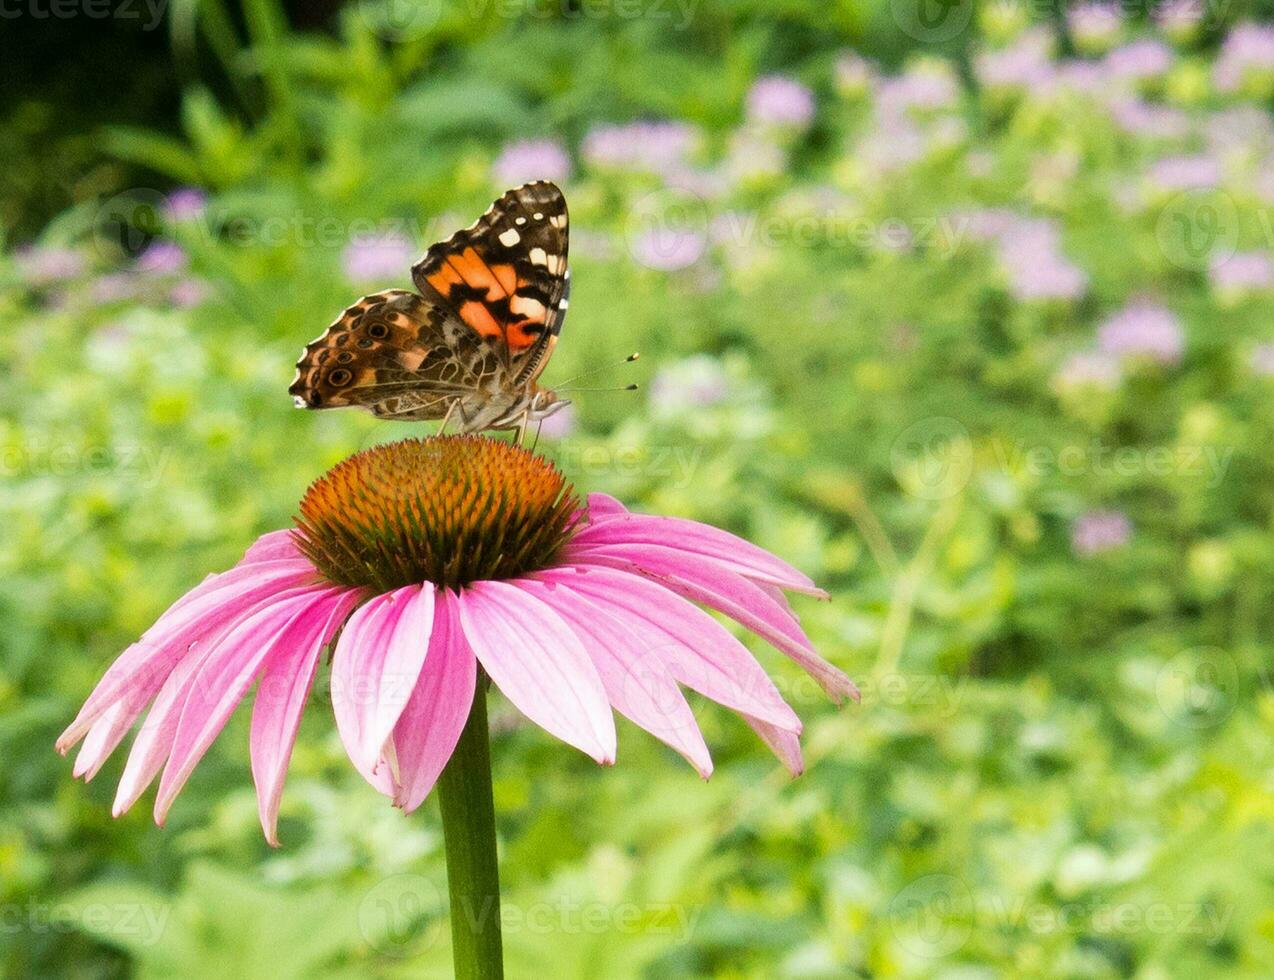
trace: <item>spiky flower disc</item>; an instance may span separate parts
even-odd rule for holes
[[[520,447],[482,436],[451,436],[407,440],[371,448],[342,461],[309,487],[300,505],[295,534],[298,547],[331,583],[371,587],[379,592],[424,582],[455,587],[478,581],[508,579],[549,567],[571,536],[580,504],[561,473],[548,461]]]

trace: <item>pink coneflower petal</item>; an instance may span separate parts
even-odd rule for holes
[[[805,770],[798,736],[794,733],[744,714],[744,719],[792,776],[798,776]]]
[[[586,644],[611,704],[620,714],[667,744],[684,757],[706,780],[713,768],[709,752],[692,711],[657,651],[642,642],[641,634],[632,632],[604,606],[564,587],[528,578],[518,584],[549,603]]]
[[[743,645],[712,617],[667,590],[639,576],[598,566],[568,566],[535,574],[535,578],[577,591],[604,604],[613,616],[622,620],[627,628],[644,636],[643,647],[658,652],[675,679],[720,704],[797,733],[802,723],[781,696],[773,682]]]
[[[450,757],[465,725],[475,694],[477,670],[476,659],[461,629],[456,596],[444,588],[436,593],[433,625],[425,660],[408,702],[394,729],[393,742],[399,773],[394,803],[408,812],[415,810],[427,797]]]
[[[585,552],[579,559],[580,564],[589,563],[638,572],[686,598],[718,610],[771,643],[814,677],[828,694],[839,703],[843,697],[859,698],[858,690],[845,674],[818,655],[790,612],[753,582],[720,566],[717,561],[655,545],[617,546]]]
[[[238,565],[279,560],[306,561],[306,560],[296,545],[295,532],[288,528],[263,534],[248,548]]]
[[[140,641],[130,646],[112,663],[71,724],[58,739],[57,750],[63,753],[86,735],[92,725],[108,708],[137,688],[145,690],[147,699],[159,689],[177,662],[185,656],[191,644],[237,621],[263,599],[280,594],[293,587],[313,581],[315,574],[312,567],[301,563],[272,561],[250,566],[237,566],[229,571],[207,579],[175,604],[144,634]]]
[[[73,777],[78,778],[83,777],[87,782],[95,776],[105,761],[124,738],[149,700],[149,696],[143,688],[136,688],[109,707],[92,725],[82,743],[73,767]]]
[[[477,658],[502,693],[532,721],[605,765],[615,762],[616,740],[613,718],[601,679],[579,638],[548,605],[513,584],[495,581],[476,583],[460,592],[459,603],[463,630]]]
[[[407,586],[368,601],[353,614],[338,640],[333,659],[332,680],[333,703],[340,736],[353,763],[365,773],[378,770],[382,753],[406,704],[427,655],[434,617],[434,587]]]
[[[260,674],[273,651],[315,642],[331,611],[331,604],[341,596],[341,590],[331,587],[317,587],[274,602],[236,625],[207,655],[193,677],[159,787],[154,810],[155,821],[162,825],[174,800],[196,766]]]
[[[603,548],[609,545],[651,544],[665,546],[720,560],[743,575],[791,590],[824,598],[828,595],[797,569],[766,551],[734,535],[711,526],[680,518],[651,516],[628,513],[600,516],[579,530],[572,542],[572,548]]]
[[[360,598],[359,591],[350,590],[330,598],[325,620],[314,635],[299,638],[286,647],[281,644],[275,655],[268,659],[259,684],[251,721],[250,750],[252,774],[257,791],[260,820],[267,842],[278,847],[277,820],[286,773],[299,727],[302,712],[311,690],[318,667],[320,654]]]

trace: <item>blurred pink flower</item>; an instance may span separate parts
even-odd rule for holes
[[[1072,524],[1071,538],[1074,552],[1081,557],[1090,557],[1124,547],[1131,540],[1132,528],[1130,520],[1123,512],[1111,510],[1093,510],[1080,515]]]
[[[565,181],[571,176],[571,160],[564,147],[554,140],[540,139],[519,141],[507,144],[492,165],[493,177],[501,187],[513,187],[532,180]]]
[[[165,217],[170,221],[179,222],[192,220],[202,215],[206,209],[207,201],[207,195],[202,189],[191,187],[183,187],[172,191],[166,198],[164,208]]]
[[[1209,266],[1209,278],[1214,288],[1227,292],[1240,292],[1262,290],[1269,288],[1274,281],[1274,264],[1266,252],[1241,252],[1226,257],[1220,256],[1215,257]]]
[[[347,279],[354,283],[369,283],[389,279],[398,280],[403,278],[416,256],[416,247],[406,235],[394,232],[357,237],[344,248],[341,258],[342,267]]]
[[[770,75],[757,78],[747,95],[747,118],[755,124],[801,130],[809,126],[813,119],[815,111],[814,96],[810,89],[794,79],[779,75]]]
[[[70,248],[58,246],[26,246],[15,250],[13,258],[19,274],[29,285],[44,286],[77,278],[86,271],[86,262],[82,253]]]
[[[1081,388],[1096,388],[1112,390],[1119,386],[1122,375],[1120,364],[1114,356],[1098,351],[1084,351],[1071,354],[1061,365],[1055,377],[1055,383],[1058,387],[1066,389]]]
[[[1179,320],[1171,311],[1154,303],[1139,300],[1133,302],[1106,320],[1099,329],[1097,341],[1099,349],[1109,354],[1124,357],[1143,357],[1158,363],[1169,365],[1179,363],[1183,355],[1185,343],[1184,334]]]
[[[190,262],[184,249],[175,242],[161,239],[153,242],[136,259],[136,270],[141,273],[158,276],[174,275],[184,271]]]
[[[1183,155],[1163,158],[1154,162],[1150,167],[1149,177],[1162,190],[1175,191],[1213,187],[1221,181],[1221,168],[1216,160],[1206,155]]]
[[[198,306],[207,300],[211,294],[211,288],[205,280],[191,277],[180,280],[171,287],[169,294],[170,300],[175,306],[186,308]]]
[[[1090,53],[1103,51],[1115,44],[1121,33],[1124,20],[1119,9],[1114,3],[1100,2],[1083,2],[1070,7],[1066,15],[1070,32],[1075,44],[1080,50]]]
[[[1255,373],[1264,377],[1274,377],[1274,343],[1266,343],[1257,346],[1252,350],[1249,359],[1250,367]]]
[[[1110,51],[1105,58],[1105,67],[1111,78],[1135,81],[1162,76],[1171,70],[1175,59],[1172,50],[1161,42],[1150,38],[1141,38]]]
[[[581,155],[587,164],[595,168],[624,170],[663,174],[683,168],[701,140],[698,130],[688,124],[669,121],[640,121],[621,125],[599,125],[590,130],[586,135],[581,146]]]
[[[577,428],[577,415],[574,405],[568,404],[566,406],[545,418],[539,426],[537,431],[538,435],[551,440],[566,438],[574,433]]]
[[[1254,75],[1267,75],[1274,71],[1274,26],[1254,23],[1242,23],[1232,29],[1225,40],[1213,67],[1214,79],[1218,89],[1224,92],[1236,92]]]

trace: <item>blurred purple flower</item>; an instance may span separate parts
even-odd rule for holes
[[[1064,389],[1079,388],[1090,388],[1113,389],[1119,386],[1122,375],[1121,367],[1117,359],[1108,354],[1098,351],[1082,351],[1070,355],[1060,366],[1054,379],[1057,386]]]
[[[984,87],[1010,89],[1033,89],[1048,83],[1054,78],[1055,70],[1052,59],[1052,36],[1047,30],[1034,29],[1023,32],[1009,47],[987,50],[979,53],[973,66],[979,81]]]
[[[136,259],[136,271],[146,274],[160,276],[177,274],[185,270],[189,262],[187,254],[181,246],[172,241],[160,239],[153,242]]]
[[[975,239],[995,242],[1000,263],[1007,277],[1010,292],[1021,301],[1057,299],[1066,300],[1079,298],[1087,291],[1088,275],[1066,258],[1062,250],[1060,233],[1055,223],[1047,219],[1025,217],[1007,209],[993,208],[967,212],[954,216],[955,225]]]
[[[1125,513],[1112,510],[1092,510],[1081,515],[1072,523],[1071,534],[1073,551],[1080,557],[1089,557],[1121,548],[1129,543],[1132,533],[1132,524]]]
[[[1105,63],[1085,60],[1071,59],[1059,64],[1052,84],[1053,88],[1090,95],[1102,95],[1109,89],[1111,82]]]
[[[14,252],[14,261],[20,275],[29,285],[44,286],[73,279],[83,274],[86,267],[84,256],[79,252],[69,248],[54,246],[26,246]]]
[[[192,187],[182,187],[171,192],[165,200],[164,211],[165,216],[169,221],[178,222],[193,220],[203,214],[207,204],[207,195],[203,190]]]
[[[788,159],[785,149],[752,127],[746,127],[737,131],[731,136],[722,171],[731,184],[737,185],[779,177],[786,171]]]
[[[568,403],[564,408],[560,409],[543,420],[538,430],[538,435],[551,440],[565,438],[573,434],[577,427],[577,417],[574,405]]]
[[[557,141],[546,139],[517,141],[507,144],[492,165],[492,173],[497,183],[503,187],[513,187],[532,180],[564,181],[570,177],[572,168],[570,158],[565,148]]]
[[[1209,152],[1217,158],[1226,159],[1237,157],[1262,157],[1274,149],[1274,125],[1267,111],[1252,105],[1232,106],[1216,112],[1207,118],[1204,129]]]
[[[882,80],[878,89],[877,112],[882,119],[889,119],[915,110],[930,111],[951,108],[959,102],[960,90],[958,82],[951,72],[935,65],[927,65],[920,68],[910,69],[900,75],[889,77]]]
[[[1221,180],[1221,168],[1216,160],[1207,155],[1183,155],[1163,158],[1154,162],[1149,171],[1149,177],[1161,189],[1169,191],[1178,191],[1212,187],[1216,186]]]
[[[1269,255],[1263,252],[1244,252],[1233,254],[1228,257],[1218,256],[1214,258],[1209,267],[1209,278],[1214,288],[1224,292],[1241,292],[1267,289],[1274,280],[1274,266]]]
[[[667,272],[683,269],[697,262],[705,252],[707,242],[704,234],[694,229],[654,227],[642,232],[631,241],[631,253],[638,263],[650,269]]]
[[[1256,346],[1252,351],[1249,358],[1250,367],[1255,373],[1264,377],[1274,377],[1274,343],[1267,343]]]
[[[697,355],[660,369],[652,380],[648,392],[648,400],[663,414],[675,414],[689,410],[705,408],[721,403],[729,396],[729,381],[719,360],[707,355]]]
[[[1099,329],[1097,342],[1099,349],[1109,354],[1124,357],[1143,357],[1161,364],[1170,365],[1180,362],[1184,351],[1184,334],[1178,318],[1168,309],[1148,301],[1135,301],[1107,319]]]
[[[137,294],[138,286],[137,278],[134,274],[126,273],[114,273],[101,276],[94,280],[91,286],[90,293],[95,302],[104,303],[115,302],[132,298]]]
[[[760,125],[802,130],[809,126],[814,116],[815,108],[814,96],[811,90],[796,80],[780,75],[769,75],[757,78],[747,95],[747,116],[750,121]]]
[[[184,308],[194,307],[204,303],[211,294],[211,288],[206,281],[196,278],[184,278],[173,285],[169,293],[170,301],[176,306]]]
[[[871,91],[877,77],[877,71],[873,63],[854,52],[846,52],[837,59],[833,69],[835,86],[838,93],[845,97],[855,97]]]
[[[1067,11],[1068,28],[1077,48],[1088,53],[1104,51],[1117,41],[1123,25],[1122,13],[1114,3],[1088,2],[1075,5]]]
[[[1142,38],[1110,51],[1105,58],[1105,67],[1111,78],[1135,81],[1162,76],[1172,69],[1174,61],[1174,55],[1171,49],[1158,40],[1147,38]]]
[[[1205,13],[1204,0],[1163,0],[1154,11],[1154,20],[1166,36],[1178,43],[1192,39],[1203,20]]]
[[[1117,125],[1128,134],[1150,138],[1170,140],[1182,139],[1190,133],[1190,120],[1183,111],[1169,106],[1149,103],[1136,97],[1120,97],[1112,100],[1109,105],[1110,112]]]
[[[700,135],[697,129],[685,123],[668,121],[641,121],[622,125],[601,125],[593,128],[586,135],[581,146],[581,157],[592,167],[664,174],[685,166],[688,159],[700,143]]]
[[[1274,70],[1274,26],[1254,23],[1242,23],[1233,28],[1227,37],[1214,64],[1214,79],[1218,89],[1224,92],[1236,92],[1253,75],[1265,75]]]
[[[414,245],[405,235],[395,232],[356,237],[344,249],[341,256],[342,266],[347,279],[355,283],[364,283],[391,278],[397,279],[402,277],[413,260],[416,251]]]

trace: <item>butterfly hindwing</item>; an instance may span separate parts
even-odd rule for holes
[[[564,196],[554,184],[541,180],[506,192],[472,226],[431,247],[412,270],[413,280],[424,296],[434,296],[451,307],[465,323],[503,358],[513,384],[534,380],[544,366],[559,334],[567,305],[569,221]]]
[[[478,386],[483,376],[492,373],[497,366],[491,354],[480,347],[470,330],[445,308],[406,290],[389,290],[364,297],[348,309],[321,336],[306,347],[297,366],[297,375],[289,389],[298,404],[310,408],[363,407],[380,416],[403,418],[442,418],[452,399]]]

